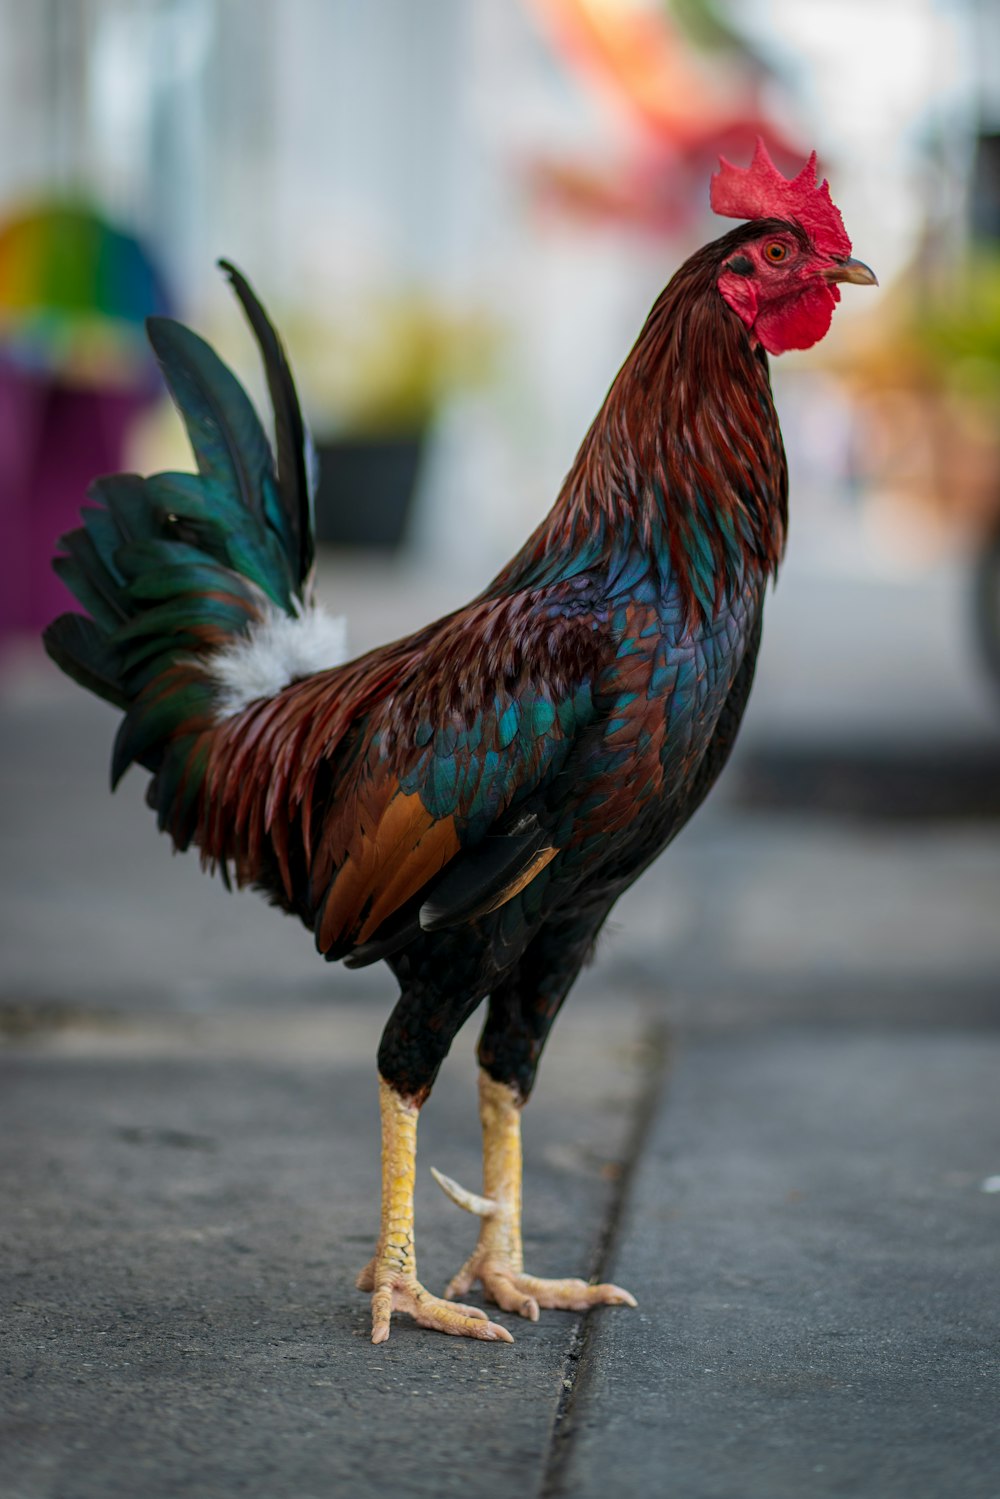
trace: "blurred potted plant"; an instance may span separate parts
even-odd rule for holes
[[[316,503],[317,537],[329,545],[394,550],[405,539],[425,439],[443,403],[453,391],[482,383],[490,368],[494,338],[483,318],[444,309],[426,294],[410,292],[363,300],[334,323],[314,322],[291,327],[296,363],[302,370],[300,383],[307,398],[320,469]]]

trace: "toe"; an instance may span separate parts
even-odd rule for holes
[[[513,1343],[513,1337],[504,1327],[488,1320],[482,1312],[476,1317],[457,1314],[447,1319],[437,1316],[432,1312],[422,1311],[414,1315],[415,1319],[421,1326],[454,1336],[467,1337],[483,1341],[493,1341]],[[449,1310],[455,1313],[455,1308],[450,1306]]]
[[[476,1273],[470,1262],[467,1262],[457,1274],[451,1280],[445,1290],[444,1297],[450,1301],[467,1293],[476,1277]]]
[[[525,1276],[521,1283],[524,1290],[532,1293],[540,1307],[578,1311],[585,1311],[596,1305],[603,1304],[637,1306],[635,1299],[627,1290],[609,1283],[592,1285],[576,1277],[559,1280],[541,1280]]]
[[[474,1319],[483,1320],[488,1320],[487,1315],[483,1310],[477,1307],[454,1302],[449,1299],[449,1307],[454,1311],[460,1314]]]
[[[391,1289],[384,1288],[375,1292],[372,1298],[371,1308],[372,1326],[372,1344],[378,1344],[385,1342],[389,1338],[391,1315],[393,1300]]]
[[[590,1288],[593,1293],[600,1293],[594,1296],[594,1301],[611,1305],[623,1305],[636,1308],[638,1304],[636,1299],[628,1290],[611,1283],[604,1283]]]
[[[519,1315],[531,1321],[539,1321],[539,1303],[526,1287],[520,1285],[520,1277],[512,1275],[495,1274],[484,1278],[483,1283],[487,1294],[502,1310]]]
[[[530,1289],[539,1306],[548,1309],[560,1309],[580,1311],[586,1310],[593,1303],[588,1294],[592,1288],[580,1279],[570,1278],[559,1280],[547,1280],[525,1277],[523,1282],[526,1290]]]
[[[514,1308],[520,1316],[533,1322],[538,1322],[540,1315],[540,1309],[538,1301],[531,1295],[522,1295],[519,1300],[519,1304]]]

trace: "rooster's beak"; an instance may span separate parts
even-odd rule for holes
[[[821,273],[828,282],[847,282],[862,285],[878,285],[877,277],[867,265],[859,260],[851,258],[847,258],[823,269]]]

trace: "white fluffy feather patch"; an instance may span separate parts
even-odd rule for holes
[[[309,606],[293,617],[268,604],[266,615],[224,648],[205,659],[204,668],[218,688],[217,715],[221,720],[240,712],[255,700],[272,697],[295,680],[341,664],[348,656],[346,621],[342,616],[333,617],[320,606]]]

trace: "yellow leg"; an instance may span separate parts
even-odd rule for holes
[[[512,1342],[510,1332],[489,1320],[479,1308],[451,1304],[431,1295],[417,1280],[414,1238],[413,1194],[415,1171],[418,1107],[400,1096],[380,1076],[379,1089],[382,1130],[382,1202],[380,1231],[375,1255],[356,1280],[359,1289],[372,1292],[372,1343],[379,1344],[388,1339],[392,1311],[404,1311],[413,1317],[420,1325],[453,1335]]]
[[[434,1173],[444,1190],[459,1205],[481,1216],[482,1222],[477,1247],[444,1292],[447,1299],[465,1294],[476,1278],[482,1283],[488,1297],[506,1311],[514,1312],[533,1321],[538,1319],[540,1307],[583,1311],[597,1304],[637,1305],[630,1292],[610,1283],[591,1285],[579,1279],[544,1280],[524,1273],[521,1228],[521,1199],[522,1165],[520,1121],[521,1104],[516,1091],[479,1071],[480,1118],[482,1123],[484,1196],[480,1197],[465,1191],[449,1179]]]

